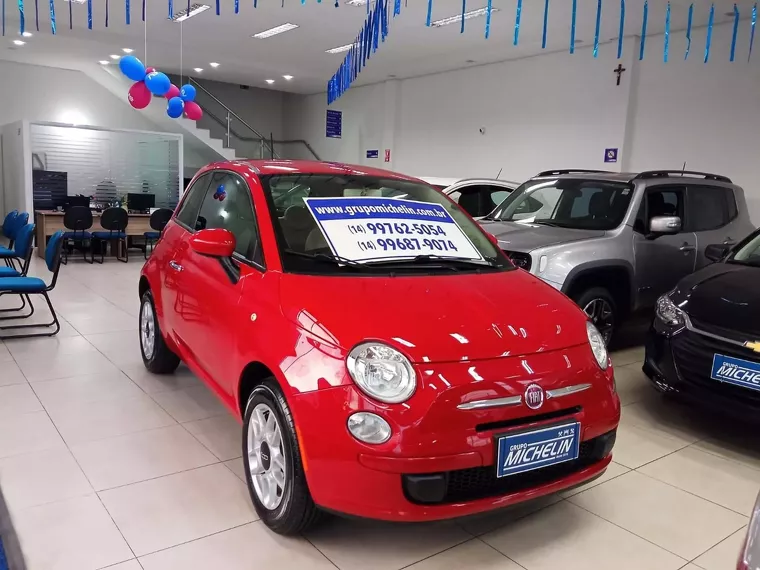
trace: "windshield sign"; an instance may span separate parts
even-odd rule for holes
[[[338,257],[357,262],[415,258],[420,255],[475,260],[483,260],[482,256],[452,217],[442,205],[393,198],[371,197],[351,197],[347,198],[305,198],[304,202],[315,219],[333,254]]]

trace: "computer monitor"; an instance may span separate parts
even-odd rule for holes
[[[90,204],[90,197],[88,196],[76,195],[78,196],[67,196],[63,205],[65,211],[72,207],[77,206],[81,206],[89,208]]]
[[[127,198],[127,206],[129,210],[141,212],[145,211],[146,212],[155,207],[155,194],[137,193],[128,193]]]

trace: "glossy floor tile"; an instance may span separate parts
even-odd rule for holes
[[[580,487],[503,510],[443,523],[400,525],[326,517],[322,525],[297,538],[283,538],[268,531],[252,507],[244,479],[240,424],[185,365],[167,377],[151,374],[142,365],[137,335],[139,259],[124,264],[113,262],[94,267],[77,260],[64,267],[52,298],[62,320],[62,332],[54,338],[0,342],[0,485],[29,570],[170,570],[274,568],[280,570],[626,570],[732,570],[754,499],[760,489],[760,442],[743,429],[659,396],[641,371],[644,352],[640,345],[612,353],[623,411],[612,463],[601,477]],[[45,278],[45,271],[35,258],[33,272]]]

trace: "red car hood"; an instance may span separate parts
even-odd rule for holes
[[[565,348],[588,342],[585,326],[586,317],[575,304],[560,293],[523,270],[482,274],[387,277],[345,277],[284,274],[281,280],[281,309],[286,318],[325,341],[347,350],[365,340],[379,340],[392,345],[408,355],[413,362],[446,362],[522,355]]]

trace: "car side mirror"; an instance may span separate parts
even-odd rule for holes
[[[718,262],[723,260],[729,252],[732,246],[725,244],[712,244],[707,246],[706,246],[704,254],[706,259],[714,262]]]
[[[234,235],[229,230],[218,228],[201,230],[195,233],[190,239],[190,246],[193,251],[199,254],[212,257],[224,258],[231,257],[234,252],[236,243]]]
[[[676,216],[656,216],[651,219],[650,224],[650,232],[648,238],[650,239],[654,239],[662,235],[671,235],[679,233],[682,228],[682,222],[680,217]]]

